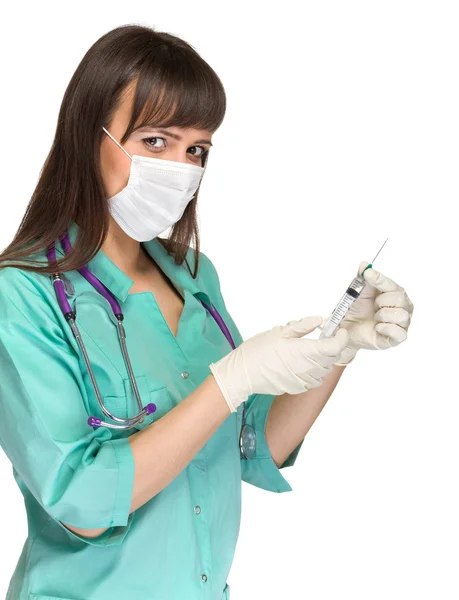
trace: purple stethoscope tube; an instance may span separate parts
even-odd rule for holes
[[[156,409],[156,405],[152,402],[142,407],[142,403],[127,349],[125,331],[122,323],[124,316],[121,307],[110,291],[85,265],[84,266],[76,270],[109,302],[117,322],[117,327],[121,348],[127,369],[131,385],[135,395],[139,409],[139,413],[133,417],[125,419],[117,417],[108,411],[103,402],[98,386],[87,352],[76,323],[76,312],[71,309],[60,272],[53,274],[52,279],[58,302],[66,320],[69,324],[80,348],[100,407],[104,414],[117,423],[109,423],[91,415],[88,419],[88,424],[96,428],[103,426],[114,429],[131,429],[138,423],[143,422],[145,416],[153,413]],[[213,304],[210,306],[200,299],[204,307],[210,312],[233,349],[236,347],[230,332],[218,311]],[[241,455],[245,458],[244,448],[247,444],[244,440],[243,430],[245,429],[245,437],[255,438],[252,426],[244,425],[241,429],[240,443]],[[72,249],[67,231],[59,237],[66,256]],[[54,241],[47,250],[48,263],[56,262],[56,252]],[[245,409],[245,401],[243,405],[242,422],[244,423]],[[249,440],[249,446],[253,445],[254,439]]]

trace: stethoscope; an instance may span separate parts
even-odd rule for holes
[[[121,307],[110,291],[87,267],[83,266],[77,270],[109,303],[116,319],[118,335],[124,360],[128,373],[130,382],[140,411],[133,417],[125,419],[117,417],[108,411],[103,402],[93,370],[83,341],[76,323],[76,311],[72,309],[66,297],[74,295],[65,284],[69,281],[60,273],[54,273],[51,277],[59,305],[65,318],[69,324],[78,344],[82,354],[100,407],[104,414],[117,423],[109,423],[91,415],[88,419],[88,424],[95,428],[102,426],[114,429],[124,430],[133,428],[137,424],[143,422],[145,416],[152,414],[156,410],[156,406],[153,402],[143,406],[127,349],[125,331],[122,323],[124,316]],[[245,422],[245,402],[243,402],[242,423],[239,439],[240,454],[242,458],[247,459],[254,457],[256,446],[256,436],[254,428]],[[234,350],[236,347],[229,330],[214,305],[209,305],[200,299],[204,307],[210,312]],[[66,256],[72,248],[67,231],[59,237]],[[56,262],[55,242],[48,247],[47,253],[48,263]]]

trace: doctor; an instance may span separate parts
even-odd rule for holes
[[[322,323],[322,317],[311,316],[276,327],[244,341],[225,305],[214,264],[199,249],[196,220],[197,195],[214,134],[222,122],[226,108],[223,86],[212,68],[182,39],[141,26],[127,25],[108,32],[89,49],[68,85],[60,111],[55,138],[24,219],[13,241],[0,256],[0,442],[13,467],[14,476],[24,499],[30,531],[8,589],[7,600],[126,600],[219,600],[231,597],[227,581],[239,533],[242,480],[274,493],[292,490],[280,470],[294,464],[304,438],[333,391],[343,371],[359,350],[388,348],[405,341],[413,307],[403,288],[374,269],[365,270],[367,285],[334,338],[318,340],[303,337]],[[137,391],[143,403],[156,409],[129,429],[87,424],[90,416],[112,423],[99,402],[96,389],[109,413],[124,421],[139,413]],[[56,273],[72,312],[65,315],[56,296]],[[123,322],[132,374],[119,345],[119,322]],[[173,225],[169,240],[158,236]],[[247,437],[241,447],[240,433],[243,424]],[[95,288],[95,280],[113,302]],[[189,245],[194,237],[197,252]]]

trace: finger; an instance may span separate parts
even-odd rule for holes
[[[322,325],[324,318],[318,315],[309,316],[299,320],[292,320],[282,327],[282,337],[296,338],[301,337],[308,333],[310,333],[320,325]]]
[[[360,277],[362,273],[366,267],[370,265],[370,262],[368,261],[361,261],[359,264],[358,273],[357,273]]]
[[[321,374],[321,380],[322,382],[322,378],[326,376],[333,371],[333,363],[324,368],[324,372],[322,376]]]
[[[377,271],[372,268],[365,270],[363,277],[369,284],[377,289],[382,292],[404,291],[402,290],[404,289],[391,279],[387,277],[378,271]]]
[[[408,308],[408,304],[406,295],[401,291],[395,291],[391,292],[384,292],[375,297],[375,307],[378,308],[389,307],[393,307]]]
[[[329,362],[331,363],[327,365],[318,365],[318,368],[314,377],[309,373],[303,376],[305,382],[308,383],[308,387],[311,387],[308,382],[313,381],[317,381],[317,387],[322,384],[324,377],[333,371],[333,362]]]
[[[409,325],[413,314],[414,308],[413,304],[409,298],[404,290],[403,291],[391,292],[385,292],[377,295],[374,301],[375,310],[379,308],[389,307],[400,308],[404,309],[408,314],[408,319],[407,324]]]
[[[388,342],[390,346],[395,346],[399,344],[404,341],[407,337],[407,331],[398,325],[391,323],[379,323],[374,327],[377,333],[388,338]]]
[[[346,329],[340,327],[337,332],[334,336],[321,338],[317,342],[317,349],[323,356],[334,357],[340,354],[347,344],[349,339],[349,335]]]
[[[304,392],[304,390],[313,388],[321,386],[322,380],[318,377],[314,377],[307,373],[303,374],[299,372],[296,376],[292,377],[290,376],[286,378],[280,380],[279,384],[278,389],[283,391],[278,391],[279,394],[283,393],[296,394]]]
[[[332,366],[326,367],[319,367],[313,375],[309,372],[301,373],[297,376],[303,383],[305,389],[309,389],[319,387],[323,382],[322,378],[326,375],[332,370]]]
[[[374,318],[376,322],[394,323],[406,329],[410,322],[410,314],[405,310],[401,308],[383,308],[375,313]]]
[[[347,330],[342,327],[341,326],[335,334],[334,338],[335,340],[339,340],[341,347],[341,351],[348,344],[349,338],[349,334]]]

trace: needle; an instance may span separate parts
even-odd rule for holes
[[[367,269],[372,268],[373,263],[383,248],[389,238],[386,238],[385,242],[383,244],[376,255],[372,262],[364,269],[360,275],[361,275],[362,278],[364,273]]]
[[[373,260],[371,264],[373,264],[379,254],[389,238],[387,238],[381,247]]]

